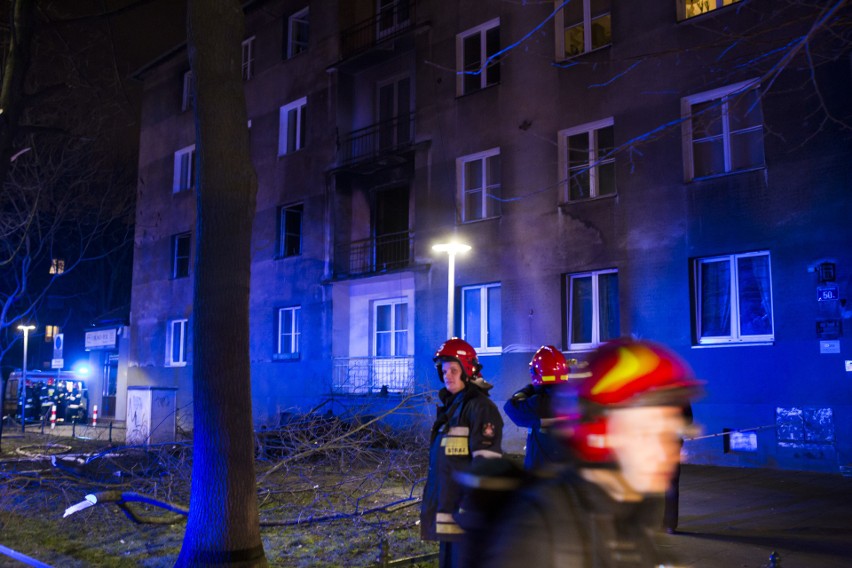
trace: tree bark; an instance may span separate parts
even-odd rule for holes
[[[257,180],[250,158],[246,105],[241,74],[241,43],[244,38],[244,19],[239,0],[188,0],[188,45],[190,62],[195,82],[195,101],[197,192],[196,248],[193,317],[193,461],[189,515],[178,566],[267,566],[260,536],[254,457],[250,387],[249,329],[249,295],[252,223],[255,212]]]

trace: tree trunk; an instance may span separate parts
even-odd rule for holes
[[[250,387],[249,331],[250,250],[252,222],[255,211],[257,181],[250,158],[246,105],[241,74],[241,43],[244,38],[244,19],[239,0],[188,0],[188,45],[190,62],[195,81],[197,213],[193,322],[193,349],[194,443],[190,509],[178,566],[267,566],[260,536],[254,457]]]

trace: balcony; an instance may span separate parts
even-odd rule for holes
[[[380,162],[384,160],[390,162],[401,153],[409,149],[414,141],[414,113],[406,113],[385,121],[379,122],[351,132],[338,142],[338,166],[351,166],[359,164]]]
[[[336,258],[336,272],[341,275],[361,275],[408,267],[412,257],[413,235],[409,230],[401,232],[385,234],[373,238],[350,242],[338,247]]]
[[[415,14],[416,0],[401,0],[380,8],[377,14],[340,32],[341,59],[345,60],[368,51],[380,45],[395,39],[411,31]]]
[[[333,373],[332,392],[339,394],[412,394],[414,390],[414,357],[352,357],[348,358],[336,357],[333,362]]]

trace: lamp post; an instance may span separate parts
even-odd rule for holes
[[[454,302],[455,258],[456,254],[466,252],[472,249],[470,245],[453,242],[433,245],[432,250],[436,252],[443,252],[448,254],[448,296],[447,319],[447,339],[453,337],[454,327]]]
[[[20,325],[16,328],[23,331],[23,357],[21,383],[19,386],[21,413],[21,420],[22,432],[25,431],[25,392],[27,373],[27,368],[28,336],[30,331],[36,329],[36,325]]]

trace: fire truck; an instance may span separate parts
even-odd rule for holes
[[[85,423],[88,416],[88,390],[85,378],[72,371],[50,371],[28,370],[22,393],[21,389],[22,371],[14,370],[6,381],[6,387],[3,412],[4,416],[14,415],[16,419],[28,422],[37,422],[50,419],[52,407],[56,406],[57,423]]]

